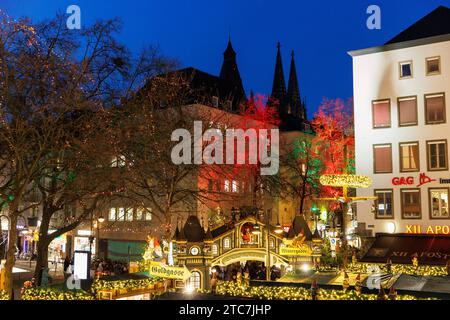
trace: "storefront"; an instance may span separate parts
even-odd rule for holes
[[[362,262],[381,263],[386,263],[389,258],[393,263],[400,264],[411,264],[414,257],[418,259],[419,264],[428,265],[446,265],[450,259],[450,236],[438,235],[425,235],[397,234],[393,235],[389,234],[379,234],[370,248],[361,260]]]

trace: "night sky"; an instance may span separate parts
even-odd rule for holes
[[[440,5],[450,6],[450,0],[378,0],[374,1],[356,0],[337,1],[261,0],[158,0],[0,0],[0,7],[13,17],[27,16],[36,21],[54,16],[58,12],[65,12],[67,7],[72,4],[80,5],[82,15],[82,26],[101,18],[120,17],[125,25],[119,39],[135,52],[147,44],[158,45],[164,54],[178,59],[183,66],[191,66],[216,75],[220,70],[224,50],[230,33],[247,95],[251,89],[256,93],[270,94],[272,84],[277,41],[281,41],[285,76],[287,82],[291,49],[295,51],[301,94],[306,97],[309,117],[314,113],[323,98],[347,98],[352,96],[352,71],[351,60],[346,51],[380,45]],[[381,7],[382,21],[382,30],[369,30],[366,26],[366,8],[373,3]]]

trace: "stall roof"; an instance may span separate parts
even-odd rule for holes
[[[428,235],[394,234],[378,234],[373,244],[361,260],[362,262],[385,263],[389,257],[393,263],[404,264],[411,264],[414,256],[416,255],[420,264],[429,265],[445,265],[450,258],[450,236]]]

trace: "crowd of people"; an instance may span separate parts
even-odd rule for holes
[[[95,273],[95,274],[100,276],[115,275],[125,274],[129,273],[128,264],[124,262],[116,261],[112,261],[108,259],[97,259],[92,262],[91,267],[91,271],[92,269]]]
[[[245,279],[260,280],[266,280],[266,273],[267,271],[265,266],[263,263],[253,262],[248,262],[243,266],[239,263],[234,264],[225,268],[215,267],[216,274],[217,280],[232,281],[240,281],[240,279],[247,280]],[[281,270],[273,265],[270,269],[270,280],[274,281],[281,277]]]

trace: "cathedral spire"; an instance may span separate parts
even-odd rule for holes
[[[304,120],[303,104],[301,100],[299,87],[295,63],[294,51],[292,50],[291,56],[291,60],[289,78],[287,96],[287,102],[290,109],[290,113]]]
[[[277,44],[277,50],[276,63],[273,82],[272,91],[271,97],[279,101],[279,107],[281,113],[287,111],[283,108],[285,107],[286,89],[284,74],[282,63],[281,52],[280,50],[281,46],[279,42]]]
[[[234,93],[232,97],[222,97],[220,98],[232,100],[233,110],[236,111],[242,101],[246,99],[241,77],[239,71],[236,60],[236,53],[233,49],[231,41],[231,37],[229,37],[227,47],[223,54],[224,58],[219,77],[221,82],[220,87],[222,92]]]

